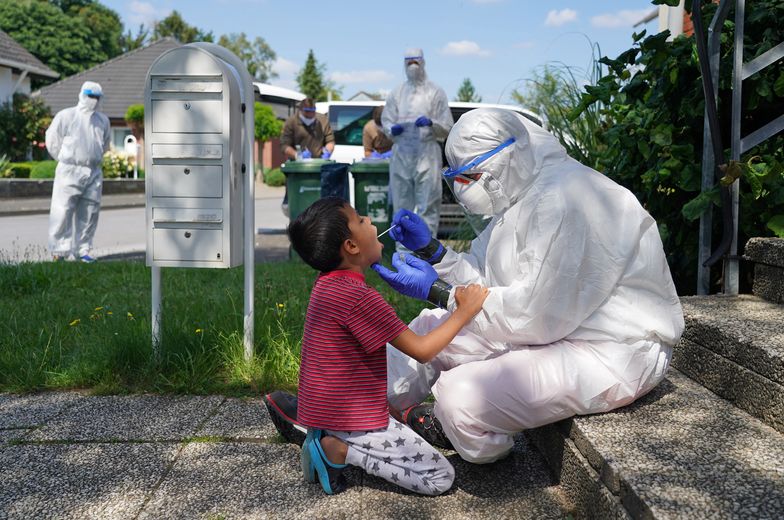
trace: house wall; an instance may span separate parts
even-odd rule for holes
[[[14,93],[14,88],[19,80],[20,74],[16,74],[9,68],[0,66],[0,103],[5,103],[11,100]],[[29,75],[16,87],[16,92],[18,92],[29,96],[31,92]]]

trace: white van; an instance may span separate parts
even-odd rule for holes
[[[316,102],[316,108],[317,112],[327,115],[335,137],[335,148],[331,157],[335,161],[351,164],[364,158],[364,149],[362,143],[362,131],[365,124],[371,119],[373,109],[377,106],[384,106],[384,101],[334,101],[330,102]],[[441,212],[439,224],[439,236],[446,236],[458,230],[464,219],[462,209],[455,201],[451,191],[445,186],[443,190]],[[516,112],[522,115],[540,126],[545,126],[541,117],[535,113],[518,106],[498,104],[459,102],[448,102],[455,123],[464,113],[477,108],[501,108]],[[353,179],[350,179],[352,199],[353,204]],[[442,158],[446,165],[445,157]]]
[[[316,103],[316,111],[328,116],[335,138],[335,147],[332,157],[335,161],[349,163],[362,160],[364,156],[364,150],[362,144],[362,132],[364,125],[372,118],[372,110],[377,106],[383,106],[385,101],[332,101]],[[543,127],[542,118],[538,115],[519,106],[498,104],[459,102],[448,102],[455,123],[464,113],[477,108],[500,108],[510,110],[520,114],[539,125]]]

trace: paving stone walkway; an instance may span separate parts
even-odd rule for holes
[[[444,452],[455,466],[457,475],[453,489],[438,498],[414,495],[355,469],[348,471],[349,490],[332,498],[324,494],[318,485],[304,482],[299,471],[299,448],[281,442],[260,399],[241,399],[218,396],[92,396],[77,392],[48,392],[28,395],[0,394],[0,519],[100,519],[146,519],[179,518],[199,519],[312,518],[440,518],[565,518],[560,490],[552,481],[540,454],[520,435],[511,457],[485,467],[465,463],[453,452]]]

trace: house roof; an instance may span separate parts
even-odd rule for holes
[[[22,71],[28,71],[30,75],[46,78],[56,78],[60,75],[48,67],[18,43],[5,32],[0,29],[0,66],[4,66],[10,68]]]
[[[348,101],[383,101],[383,97],[377,94],[369,93],[361,90],[355,94],[348,99]]]
[[[32,95],[41,97],[54,113],[76,104],[80,87],[86,81],[98,82],[102,87],[104,95],[99,109],[111,119],[123,119],[129,105],[136,104],[143,104],[146,78],[150,65],[164,52],[182,46],[180,42],[172,38],[162,38],[145,46],[123,54],[89,69],[68,77],[38,90]]]

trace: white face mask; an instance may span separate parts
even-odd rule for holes
[[[90,98],[86,98],[84,101],[84,105],[87,110],[90,111],[94,111],[96,108],[99,101],[98,99]]]
[[[313,118],[307,118],[300,114],[299,116],[301,121],[307,126],[308,126],[312,125],[315,121],[315,117]]]
[[[453,186],[455,194],[461,204],[471,213],[478,215],[492,216],[500,213],[509,207],[509,200],[503,192],[503,189],[500,183],[488,174],[485,174],[476,181],[465,184],[456,181]]]
[[[416,81],[420,80],[423,76],[423,69],[418,63],[412,63],[406,66],[406,75],[408,79],[412,81]]]

